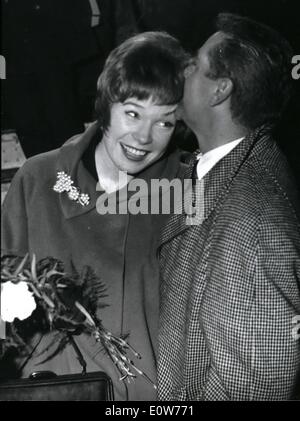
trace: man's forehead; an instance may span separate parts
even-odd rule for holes
[[[206,57],[209,51],[216,45],[223,41],[225,37],[225,35],[223,32],[219,31],[209,37],[206,41],[201,47],[198,51],[198,57],[201,58]]]

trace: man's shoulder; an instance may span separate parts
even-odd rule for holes
[[[233,183],[233,190],[237,195],[241,203],[245,203],[248,207],[260,215],[264,212],[268,214],[287,215],[291,214],[296,215],[299,219],[300,211],[299,191],[292,173],[285,157],[281,152],[276,144],[273,142],[262,147],[255,153],[250,154],[242,166]]]
[[[250,155],[246,162],[246,168],[251,177],[250,180],[264,192],[269,195],[269,194],[274,195],[274,193],[281,195],[294,197],[298,192],[298,188],[290,167],[288,162],[285,156],[279,148],[275,141],[271,139],[267,139],[259,144],[257,149]]]

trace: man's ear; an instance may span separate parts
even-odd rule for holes
[[[215,90],[214,91],[210,101],[210,106],[214,106],[218,105],[228,99],[228,98],[231,94],[233,90],[233,83],[231,79],[227,78],[219,78],[216,82]]]

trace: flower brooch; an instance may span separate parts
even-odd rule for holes
[[[73,181],[72,181],[70,176],[65,173],[64,171],[61,171],[57,173],[57,180],[54,186],[53,185],[53,190],[58,193],[67,192],[68,194],[69,199],[75,201],[83,206],[87,206],[90,202],[90,198],[88,194],[80,193],[80,189],[74,186],[73,185]]]

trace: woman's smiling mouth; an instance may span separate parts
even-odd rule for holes
[[[144,157],[150,152],[145,150],[137,149],[135,148],[121,143],[122,148],[125,155],[128,159],[139,161],[144,159]]]

